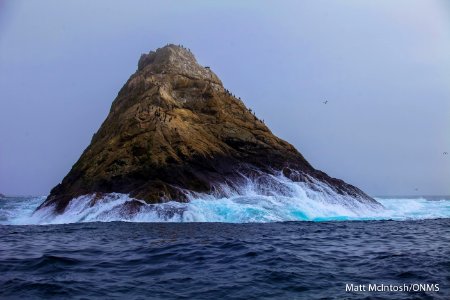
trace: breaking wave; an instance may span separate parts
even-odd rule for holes
[[[261,222],[303,221],[375,220],[390,219],[398,220],[444,218],[450,218],[450,198],[431,201],[424,198],[384,199],[380,198],[376,199],[382,206],[348,196],[338,194],[329,186],[321,182],[305,183],[294,182],[281,175],[279,176],[268,176],[254,180],[249,179],[237,189],[225,185],[220,187],[220,194],[208,194],[190,193],[188,203],[170,202],[159,204],[148,204],[124,194],[112,193],[98,199],[91,195],[82,196],[72,200],[62,215],[54,214],[54,207],[47,207],[34,212],[37,207],[44,201],[45,197],[8,198],[0,200],[0,224],[60,224],[64,223],[125,221],[136,222],[223,222],[238,223]]]

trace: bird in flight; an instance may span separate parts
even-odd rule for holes
[[[322,103],[326,104],[328,103],[328,100],[327,100]]]
[[[443,152],[443,155],[448,155],[448,152]]]

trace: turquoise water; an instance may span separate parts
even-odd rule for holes
[[[376,199],[381,205],[367,200],[337,193],[333,187],[311,178],[306,182],[295,182],[281,175],[262,174],[257,178],[248,178],[237,186],[223,185],[216,187],[216,193],[206,194],[187,192],[188,202],[184,203],[174,201],[151,205],[123,194],[114,193],[104,195],[101,199],[95,198],[91,195],[85,195],[71,200],[63,214],[55,214],[52,206],[36,211],[35,210],[44,201],[46,197],[20,197],[0,199],[0,224],[24,225],[29,224],[58,224],[101,221],[102,222],[118,221],[139,222],[191,222],[260,223],[294,221],[334,221],[357,220],[414,220],[444,218],[450,218],[450,197],[380,197]],[[130,211],[130,204],[137,208]]]
[[[190,203],[171,202],[157,205],[143,205],[138,212],[132,215],[124,215],[121,210],[124,204],[130,201],[135,201],[126,195],[118,194],[111,194],[95,204],[91,205],[89,196],[83,197],[74,200],[63,215],[55,215],[50,211],[45,210],[34,213],[35,209],[44,201],[45,197],[26,197],[4,198],[0,200],[0,224],[24,225],[29,224],[56,224],[101,221],[103,222],[116,221],[147,222],[217,222],[234,223],[298,221],[334,221],[357,220],[414,220],[444,218],[450,218],[450,197],[388,198],[375,198],[378,202],[382,204],[385,208],[377,208],[361,205],[355,207],[337,203],[330,203],[316,199],[252,195],[226,198],[193,198]]]

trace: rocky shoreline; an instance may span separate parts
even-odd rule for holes
[[[169,201],[186,201],[186,191],[201,192],[218,192],[217,187],[225,183],[232,188],[244,178],[279,172],[294,181],[305,182],[319,181],[326,184],[338,194],[351,196],[359,202],[378,203],[359,189],[313,168],[293,146],[272,134],[270,130],[244,103],[225,88],[219,78],[208,68],[198,64],[193,54],[186,48],[174,45],[168,45],[141,56],[137,70],[122,88],[113,103],[109,114],[87,148],[61,183],[54,187],[42,207],[54,205],[57,212],[63,212],[70,200],[81,195],[110,193],[114,192],[128,194],[132,197],[150,203],[157,203]]]

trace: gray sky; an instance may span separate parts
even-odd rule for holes
[[[46,195],[67,173],[89,143],[92,136],[106,117],[112,102],[120,88],[136,69],[140,54],[170,43],[183,44],[192,50],[201,64],[211,66],[227,88],[237,95],[262,118],[275,134],[293,144],[315,167],[358,186],[372,195],[429,194],[450,194],[450,156],[443,156],[444,151],[450,152],[450,8],[445,0],[389,0],[367,1],[354,0],[264,1],[78,1],[43,0],[37,1],[0,1],[0,193]]]

